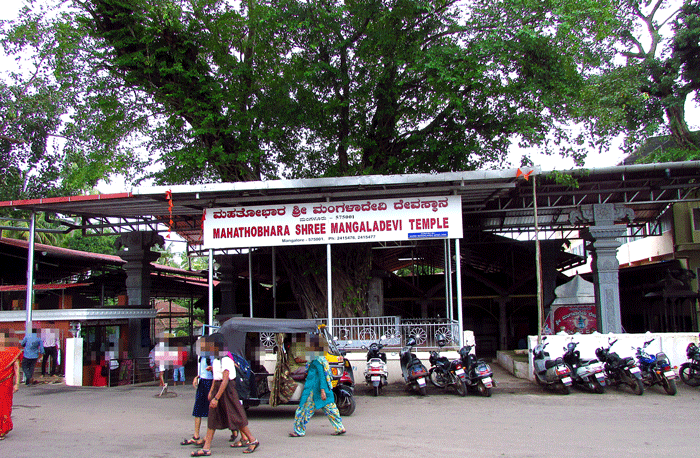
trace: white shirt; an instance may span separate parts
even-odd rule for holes
[[[225,356],[220,359],[215,359],[212,363],[213,380],[223,380],[223,372],[228,369],[229,373],[229,380],[234,379],[236,375],[236,368],[234,362],[229,356]]]
[[[58,341],[57,337],[53,332],[49,331],[45,331],[41,333],[41,335],[44,347],[57,347],[58,345]]]

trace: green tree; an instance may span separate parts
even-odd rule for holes
[[[96,149],[76,149],[84,164],[113,163],[135,151],[128,143],[136,137],[160,168],[155,175],[160,184],[307,177],[470,170],[500,163],[514,140],[581,159],[586,151],[565,124],[579,117],[588,77],[607,64],[618,20],[613,0],[579,0],[564,2],[533,0],[476,1],[466,4],[453,0],[252,0],[236,2],[217,0],[74,0],[69,8],[44,15],[25,9],[18,21],[2,25],[7,49],[14,53],[33,47],[51,72],[47,81],[57,84],[69,95],[74,119],[66,132],[95,143]],[[367,244],[333,246],[334,314],[348,316],[362,314],[372,254]],[[280,250],[280,259],[294,281],[293,290],[309,316],[325,316],[325,255],[319,246]]]
[[[59,246],[85,252],[98,253],[117,256],[117,251],[115,247],[115,242],[118,237],[117,235],[111,236],[94,236],[84,237],[80,232],[74,231],[61,241]]]
[[[0,85],[0,170],[4,178],[0,186],[0,199],[32,198],[71,194],[91,190],[100,179],[107,179],[111,173],[128,173],[139,166],[132,149],[124,146],[137,123],[125,119],[125,113],[119,109],[117,100],[127,95],[119,86],[110,86],[95,73],[84,72],[80,61],[70,61],[76,53],[85,52],[80,34],[71,29],[64,13],[59,13],[53,8],[42,8],[38,11],[25,7],[16,21],[0,21],[0,41],[4,54],[15,59],[16,66],[4,72]]]
[[[620,25],[616,32],[619,38],[619,54],[625,58],[623,62],[593,77],[585,98],[584,120],[591,120],[592,130],[602,138],[611,139],[619,130],[627,134],[627,148],[630,153],[648,138],[655,135],[670,135],[675,146],[669,151],[647,157],[646,161],[680,160],[685,156],[689,158],[698,157],[700,138],[689,130],[685,112],[686,101],[694,99],[697,103],[700,86],[700,2],[696,0],[684,0],[683,5],[667,0],[623,0],[618,11]]]

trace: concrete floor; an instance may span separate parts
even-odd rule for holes
[[[255,456],[282,457],[397,457],[441,455],[491,457],[569,457],[697,456],[697,411],[700,400],[700,389],[680,385],[678,394],[672,397],[655,387],[640,397],[627,390],[610,389],[603,395],[574,391],[568,396],[546,393],[528,381],[514,378],[494,363],[494,377],[498,384],[490,399],[471,394],[463,398],[451,392],[430,387],[426,397],[421,397],[394,383],[379,397],[373,397],[363,383],[357,386],[357,412],[343,420],[348,432],[345,436],[331,436],[332,428],[321,413],[313,417],[305,438],[290,438],[295,406],[253,408],[248,411],[251,429],[262,443]],[[179,446],[181,439],[192,436],[194,388],[190,385],[170,388],[178,396],[158,398],[159,388],[155,386],[105,388],[78,388],[57,384],[41,384],[20,389],[15,395],[13,417],[15,428],[0,445],[0,457],[187,457],[194,448]],[[227,431],[218,431],[214,440],[211,456],[236,456],[242,451],[229,448]]]

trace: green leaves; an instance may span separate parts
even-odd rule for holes
[[[678,89],[693,90],[696,79],[697,1],[687,1],[688,12],[677,16],[673,63],[661,55],[627,67],[614,61],[616,46],[631,45],[637,2],[603,0],[571,0],[564,2],[533,0],[482,0],[466,4],[452,0],[369,0],[340,2],[325,0],[273,0],[239,3],[218,0],[87,0],[66,9],[26,10],[16,22],[3,24],[3,46],[26,66],[7,87],[17,87],[28,107],[32,97],[45,97],[46,121],[32,130],[33,140],[62,138],[56,164],[69,160],[73,164],[45,174],[72,188],[88,187],[100,177],[115,171],[145,170],[145,160],[154,164],[157,183],[219,181],[462,170],[490,166],[502,162],[513,142],[582,160],[590,147],[602,148],[624,127],[632,137],[654,129],[681,99]],[[33,141],[25,156],[53,153],[46,142]],[[571,122],[578,122],[583,131],[571,129]],[[2,148],[18,148],[6,141]]]

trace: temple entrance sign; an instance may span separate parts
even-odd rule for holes
[[[259,206],[245,206],[205,209],[203,218],[203,248],[210,249],[325,244],[400,241],[416,239],[455,239],[463,237],[461,195],[409,198],[393,198],[372,200],[284,204]]]

